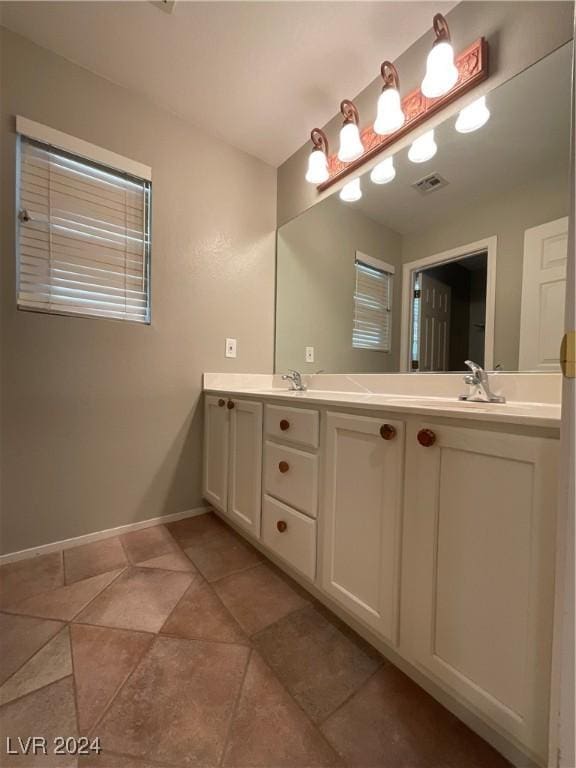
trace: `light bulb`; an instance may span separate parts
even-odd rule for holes
[[[429,98],[435,98],[443,95],[449,91],[456,84],[459,74],[454,62],[454,55],[453,48],[450,42],[446,41],[442,41],[435,44],[428,55],[427,61],[426,72],[421,88],[423,95]]]
[[[486,98],[483,96],[461,110],[455,124],[456,130],[461,133],[467,133],[472,132],[482,127],[490,119],[490,112],[486,105]]]
[[[305,177],[306,181],[312,184],[320,184],[329,179],[328,164],[326,154],[321,149],[314,149],[309,156],[308,167]]]
[[[354,202],[358,200],[362,197],[362,193],[360,185],[360,178],[357,177],[351,181],[346,184],[341,190],[339,194],[340,199],[346,202]]]
[[[360,135],[358,127],[354,122],[346,122],[342,127],[340,133],[340,145],[338,153],[338,159],[343,162],[347,163],[357,159],[362,156],[364,149],[360,139]]]
[[[437,146],[434,139],[434,130],[431,130],[416,139],[412,144],[407,155],[412,162],[419,163],[424,162],[432,158],[437,153]]]
[[[371,181],[376,184],[385,184],[390,182],[396,177],[396,170],[395,170],[392,157],[388,157],[373,168],[370,175]]]
[[[378,100],[377,109],[377,116],[374,125],[374,132],[380,135],[384,135],[393,133],[404,125],[405,121],[405,116],[402,110],[401,105],[400,95],[397,89],[392,87],[387,87],[382,92]]]

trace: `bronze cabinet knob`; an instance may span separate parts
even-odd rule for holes
[[[229,410],[234,409],[235,405],[233,401],[229,399],[227,403],[227,407]]]
[[[219,407],[223,407],[226,403],[227,402],[223,399],[221,397],[218,401],[218,405]]]
[[[280,461],[278,465],[278,468],[281,473],[285,473],[289,470],[289,466],[288,462],[284,461]]]
[[[282,419],[280,422],[280,429],[283,431],[285,431],[289,429],[290,425],[289,421],[285,419]]]
[[[287,529],[287,523],[283,520],[279,520],[276,525],[278,531],[281,533],[285,532]]]
[[[436,441],[436,433],[429,429],[420,429],[417,435],[417,439],[420,445],[427,447],[431,447]]]
[[[385,440],[391,440],[395,438],[397,433],[396,429],[393,425],[387,424],[383,424],[380,428],[380,433],[381,437]]]

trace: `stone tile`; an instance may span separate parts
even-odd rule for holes
[[[127,566],[127,559],[119,538],[115,537],[94,542],[70,549],[64,551],[64,564],[66,584],[70,584],[99,574],[119,569]]]
[[[158,632],[171,612],[194,578],[193,574],[181,573],[144,568],[129,568],[112,584],[106,589],[77,617],[76,621],[82,623],[152,632]]]
[[[33,557],[5,565],[0,567],[0,609],[24,600],[34,595],[54,589],[63,585],[63,577],[62,556],[61,551],[49,554]]]
[[[314,768],[322,766],[338,766],[342,764],[336,753],[285,690],[257,653],[253,653],[250,661],[232,728],[223,765],[233,768],[290,768]]]
[[[64,629],[44,646],[33,656],[11,677],[0,688],[0,706],[72,674],[72,665],[68,627]]]
[[[144,652],[152,645],[153,635],[130,631],[73,624],[71,628],[71,640],[80,733],[85,733],[96,724],[113,696],[142,658]]]
[[[380,768],[504,768],[510,764],[393,665],[386,663],[353,697],[327,719],[320,729],[349,765],[376,766]]]
[[[249,650],[242,646],[159,637],[112,704],[98,728],[104,749],[154,760],[201,768],[208,768],[218,765],[223,752],[229,722],[244,674]]]
[[[331,621],[316,608],[311,606],[287,616],[255,636],[253,641],[271,667],[302,707],[315,722],[320,722],[336,709],[372,675],[382,663],[381,657],[363,641],[337,621]]]
[[[131,563],[137,563],[167,554],[172,554],[179,551],[177,544],[164,525],[158,525],[129,533],[120,537]]]
[[[40,735],[45,737],[51,747],[56,736],[77,736],[77,730],[72,677],[68,677],[14,701],[0,708],[0,763],[3,768],[33,768],[49,766],[53,768],[73,768],[76,764],[76,758],[54,754],[52,749],[45,755],[27,756],[6,754],[7,737],[10,736],[13,743],[17,741],[18,736],[25,740],[29,735]]]
[[[158,556],[138,563],[139,567],[155,568],[174,571],[189,572],[196,572],[197,570],[190,559],[182,551],[178,551],[173,553]]]
[[[64,626],[60,621],[51,621],[29,617],[4,614],[0,613],[0,685],[13,674],[35,653]]]
[[[248,570],[227,577],[215,583],[214,587],[222,601],[246,632],[252,634],[273,623],[292,612],[307,605],[307,601],[267,565],[262,564]]]
[[[196,543],[203,542],[215,536],[223,535],[222,533],[230,531],[229,527],[215,514],[211,512],[166,524],[167,529],[183,549]]]
[[[207,580],[211,582],[258,564],[263,560],[263,556],[230,528],[221,524],[221,528],[192,542],[184,550],[186,554]]]
[[[198,576],[192,583],[162,628],[161,633],[173,635],[184,638],[248,644],[248,639],[239,625],[222,603],[211,586]]]
[[[11,612],[22,614],[28,614],[39,617],[57,619],[69,621],[83,608],[118,576],[121,571],[117,570],[96,576],[38,595],[31,597],[15,606],[9,608]]]

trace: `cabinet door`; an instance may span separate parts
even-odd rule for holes
[[[335,599],[391,643],[396,645],[399,585],[400,516],[404,423],[387,419],[328,413],[327,418],[327,432],[324,483],[322,577],[323,588]],[[380,431],[385,425],[389,427],[384,433],[390,438],[385,440]]]
[[[257,537],[260,536],[262,458],[262,403],[240,400],[233,400],[234,406],[231,410],[230,451],[230,485],[228,514],[235,522]]]
[[[486,430],[421,423],[410,426],[407,436],[406,495],[402,589],[401,650],[490,721],[544,759],[546,755],[552,630],[557,441]],[[418,442],[418,432],[423,429],[432,430],[436,441],[426,448]]]
[[[228,411],[225,398],[206,394],[205,399],[204,424],[203,496],[216,508],[222,512],[226,512],[228,491],[228,464],[229,424]]]

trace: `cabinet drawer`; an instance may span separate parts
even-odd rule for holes
[[[316,562],[316,521],[305,516],[274,499],[265,495],[263,503],[262,522],[262,542],[280,557],[305,576],[312,580],[315,578]]]
[[[317,456],[292,448],[267,441],[265,445],[264,462],[264,488],[265,492],[289,504],[299,510],[313,517],[317,515],[318,481],[318,461]]]
[[[312,448],[317,448],[319,443],[319,412],[314,410],[266,405],[265,416],[265,430],[267,435]]]

